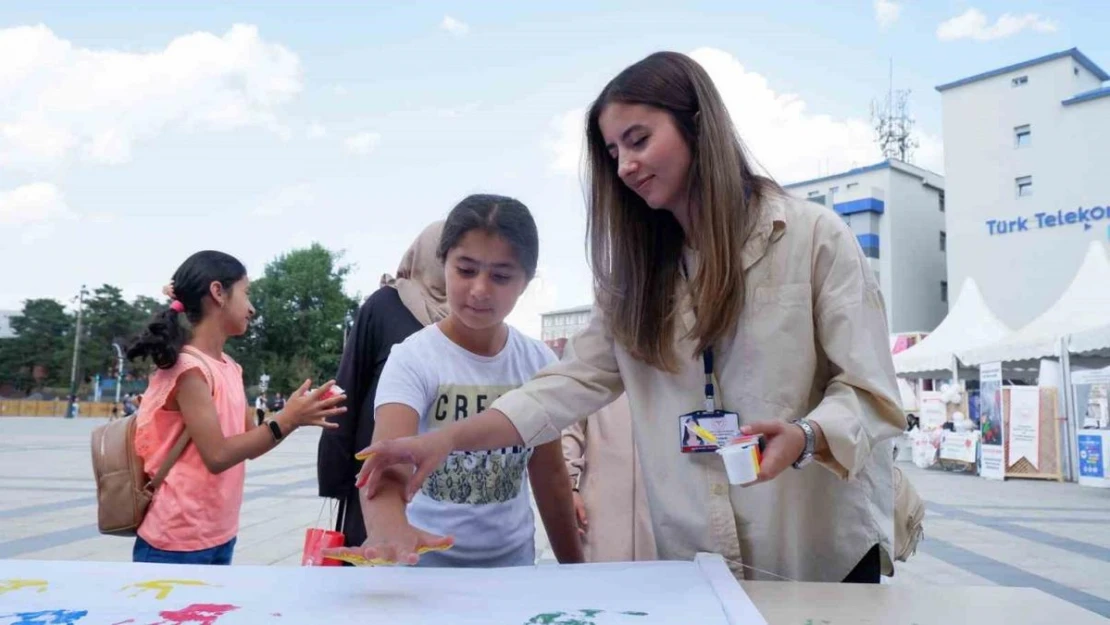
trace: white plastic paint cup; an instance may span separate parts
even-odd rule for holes
[[[735,485],[747,485],[757,480],[760,468],[761,456],[759,445],[759,435],[744,437],[728,445],[717,450],[717,452],[723,459],[730,484]]]

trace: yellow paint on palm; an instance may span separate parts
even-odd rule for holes
[[[398,564],[397,562],[381,558],[368,559],[361,555],[350,553],[348,554],[330,555],[326,556],[331,559],[339,560],[357,566],[393,566]],[[422,547],[417,550],[418,555],[422,555],[434,551],[445,551],[451,548],[451,546],[442,546],[440,547]]]

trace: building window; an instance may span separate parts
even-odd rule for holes
[[[941,252],[946,252],[946,232],[942,231],[939,234],[939,247]]]
[[[807,200],[818,204],[823,206],[826,205],[826,196],[822,195],[815,195],[812,193],[808,196]]]
[[[948,302],[948,285],[947,281],[941,281],[940,284],[941,296],[941,300],[944,304]]]
[[[821,192],[819,191],[809,191],[807,195],[808,198],[813,198],[819,196]]]
[[[1028,83],[1028,78],[1025,74],[1012,79],[1012,87],[1019,87],[1024,85]]]
[[[1031,142],[1031,129],[1029,125],[1023,125],[1014,128],[1015,138],[1015,147],[1029,146]]]
[[[1078,76],[1080,75],[1080,71],[1078,66],[1073,66],[1073,74],[1074,76]]]
[[[838,186],[832,186],[834,187],[830,187],[829,191],[830,195],[835,193],[838,192],[839,188]]]
[[[939,211],[943,213],[945,212],[945,194],[944,190],[939,190],[938,195]]]
[[[855,182],[851,183],[846,184],[846,190],[851,190],[857,188],[859,185],[859,183],[853,183]]]
[[[1031,176],[1024,176],[1015,179],[1017,196],[1020,197],[1025,197],[1033,195],[1033,182]]]

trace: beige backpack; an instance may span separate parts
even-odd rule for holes
[[[153,477],[146,475],[143,460],[135,450],[135,436],[138,416],[137,412],[125,418],[111,421],[94,429],[91,439],[92,465],[97,488],[98,528],[101,534],[126,537],[134,537],[146,514],[155,493],[189,442],[188,430],[183,432]],[[205,359],[198,354],[197,359],[201,362],[210,388],[214,390],[214,379]],[[145,405],[155,410],[162,402],[152,397]],[[193,347],[187,346],[182,351],[197,352]]]

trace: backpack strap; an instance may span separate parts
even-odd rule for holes
[[[172,467],[179,458],[190,440],[188,430],[184,429],[157,472],[148,484],[147,489],[152,493],[158,489]],[[204,356],[197,350],[191,346],[184,346],[182,352],[192,352],[204,369],[207,375],[213,397],[215,393],[215,378]]]

